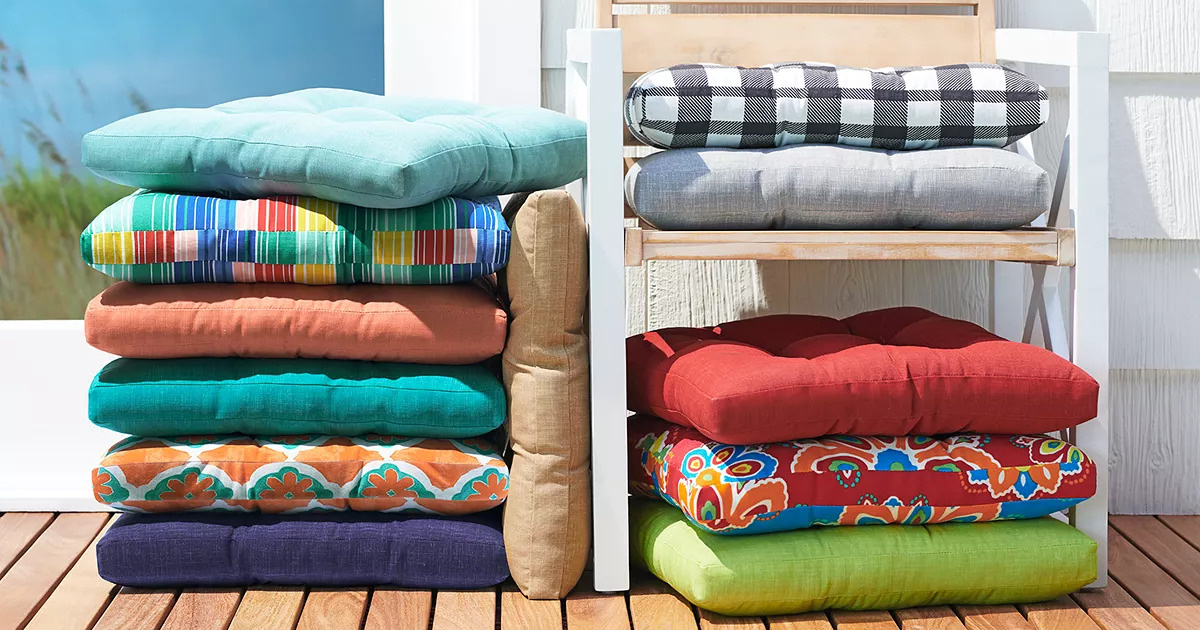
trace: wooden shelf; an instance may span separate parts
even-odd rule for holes
[[[1058,228],[1025,228],[1003,231],[937,231],[915,230],[893,231],[667,231],[628,226],[625,231],[625,262],[627,266],[638,266],[645,260],[993,260],[1074,266],[1074,230]]]

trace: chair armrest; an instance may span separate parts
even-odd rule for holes
[[[1008,61],[1074,67],[1109,68],[1109,38],[1108,33],[1046,30],[1038,29],[997,29],[995,38],[997,59]]]

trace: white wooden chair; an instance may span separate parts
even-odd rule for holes
[[[1096,461],[1098,494],[1071,511],[1070,521],[1099,543],[1099,578],[1091,587],[1104,587],[1107,575],[1108,345],[1108,38],[1106,34],[995,28],[993,0],[757,0],[765,8],[806,6],[917,8],[914,14],[784,13],[752,14],[736,12],[739,0],[688,0],[717,10],[713,13],[627,14],[613,5],[647,4],[633,0],[596,0],[597,28],[568,32],[568,111],[589,124],[587,176],[573,190],[583,206],[590,232],[590,305],[595,587],[599,592],[629,589],[629,555],[626,451],[625,266],[652,260],[996,260],[993,269],[993,322],[998,335],[1028,341],[1039,322],[1047,346],[1089,372],[1101,385],[1098,415],[1068,436]],[[706,62],[754,66],[777,62],[813,60],[863,67],[993,62],[998,58],[1008,62],[1063,66],[1069,70],[1069,123],[1053,210],[1034,227],[1000,232],[928,231],[792,231],[724,232],[664,231],[624,225],[622,147],[633,142],[623,130],[621,106],[625,81],[643,72],[679,63]],[[1069,182],[1069,212],[1058,212],[1064,184]],[[1071,317],[1061,318],[1063,296],[1069,296]],[[655,4],[680,4],[685,0],[656,0]],[[736,10],[722,15],[720,6]]]

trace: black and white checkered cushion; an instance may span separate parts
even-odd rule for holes
[[[625,100],[625,120],[633,135],[646,144],[663,148],[702,147],[765,148],[804,143],[833,143],[864,147],[905,150],[968,145],[1005,147],[1046,123],[1049,108],[1046,90],[1024,75],[999,65],[974,63],[931,67],[891,68],[869,70],[806,62],[750,68],[709,64],[678,65],[646,73],[634,82]]]

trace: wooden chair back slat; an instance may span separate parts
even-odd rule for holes
[[[715,63],[729,65],[754,66],[793,61],[816,61],[868,68],[916,65],[940,65],[984,60],[978,16],[833,14],[682,14],[678,15],[620,15],[614,20],[622,32],[624,72],[641,73],[681,63]]]
[[[885,67],[995,61],[993,0],[782,0],[746,2],[719,0],[653,2],[657,4],[707,4],[716,12],[657,14],[614,14],[613,4],[648,4],[639,0],[597,0],[597,26],[622,28],[624,73],[641,73],[675,64],[703,62],[748,66],[797,61],[816,61],[860,67]],[[823,5],[836,9],[878,6],[894,9],[906,7],[968,7],[972,14],[778,13],[773,8],[800,5]],[[735,7],[748,4],[760,6],[764,13],[720,13],[720,6]]]

